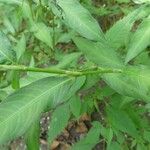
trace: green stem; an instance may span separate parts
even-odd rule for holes
[[[112,73],[122,73],[122,70],[118,69],[107,69],[99,67],[95,70],[90,70],[86,71],[82,70],[83,71],[79,70],[75,70],[77,71],[71,70],[66,70],[54,68],[37,68],[29,67],[22,65],[0,65],[0,70],[11,70],[24,71],[39,72],[51,73],[56,74],[61,74],[71,76],[80,76],[93,74],[97,74]]]

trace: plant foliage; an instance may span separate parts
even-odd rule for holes
[[[47,135],[46,139],[49,148],[53,142],[63,131],[67,126],[70,121],[74,120],[78,122],[83,114],[93,115],[93,113],[98,113],[100,118],[92,119],[87,134],[80,138],[75,142],[70,144],[71,150],[92,150],[98,144],[108,150],[128,150],[132,149],[143,150],[150,150],[150,125],[149,118],[150,106],[149,102],[150,98],[150,60],[149,56],[150,36],[150,0],[144,0],[137,1],[123,0],[109,1],[96,3],[91,0],[0,0],[0,101],[0,145],[4,145],[9,142],[18,138],[23,137],[28,150],[40,149],[40,121],[43,114],[50,112],[52,117],[48,123]],[[114,16],[113,22],[109,19]]]

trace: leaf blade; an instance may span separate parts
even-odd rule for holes
[[[140,25],[136,32],[134,33],[129,45],[128,52],[125,59],[125,63],[127,63],[132,59],[134,58],[146,48],[150,43],[150,17],[146,19],[140,24]]]
[[[35,37],[46,44],[51,48],[53,48],[52,39],[51,32],[50,28],[46,26],[43,22],[39,22],[41,23],[36,23],[31,26],[33,26],[31,30],[35,31],[34,32]]]
[[[126,16],[120,20],[115,23],[106,33],[106,38],[109,42],[112,47],[116,49],[120,48],[121,46],[125,46],[127,45],[130,34],[130,31],[133,25],[136,20],[142,18],[142,17],[147,15],[147,13],[145,9],[146,9],[145,6],[143,6],[139,8],[130,13]]]
[[[99,65],[105,67],[114,67],[119,68],[123,66],[123,63],[117,55],[115,51],[111,48],[109,47],[107,43],[93,42],[83,38],[77,37],[75,38],[73,38],[73,40],[79,49],[81,51],[87,56],[88,56],[89,59]]]
[[[2,63],[8,61],[12,63],[13,61],[14,63],[15,55],[15,54],[13,50],[12,49],[10,41],[8,39],[5,34],[1,31],[0,32],[0,63]]]
[[[69,106],[70,105],[67,104],[63,105],[59,107],[53,112],[51,121],[50,122],[50,127],[48,131],[48,142],[51,143],[52,143],[52,141],[56,138],[58,134],[60,134],[63,129],[67,126],[68,121],[70,117],[70,113]]]
[[[30,128],[25,135],[25,139],[27,147],[27,149],[37,150],[40,149],[40,140],[39,142],[40,134],[40,126],[39,119],[34,123],[33,124]]]
[[[73,28],[73,30],[74,30],[81,34],[82,36],[92,40],[101,41],[105,40],[104,35],[102,31],[97,22],[85,8],[76,0],[58,0],[57,2],[58,4],[62,9],[64,13],[65,20],[67,23],[69,27]]]
[[[52,107],[57,107],[55,106],[63,101],[64,101],[63,97],[65,98],[73,84],[75,80],[76,79],[71,78],[65,78],[49,77],[37,81],[23,88],[22,88],[13,94],[7,97],[0,105],[0,130],[1,134],[0,139],[0,144],[2,144],[7,141],[15,138],[23,134],[30,126],[40,115],[48,106],[49,110]],[[76,80],[81,79],[82,80],[83,79],[79,78]],[[78,88],[82,85],[78,86]],[[78,90],[77,87],[76,90]]]
[[[98,122],[93,122],[93,126],[88,133],[86,137],[82,139],[78,142],[72,146],[71,150],[84,150],[82,149],[90,150],[99,142],[100,130],[100,126]]]

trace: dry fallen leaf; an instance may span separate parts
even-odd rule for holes
[[[90,116],[85,113],[86,114],[84,114],[80,117],[79,121],[91,121],[91,120]]]
[[[80,122],[77,127],[76,130],[77,133],[83,133],[88,132],[88,130],[86,126],[83,122]]]
[[[55,142],[54,140],[50,147],[50,150],[53,150],[57,148],[60,143],[59,142],[55,140]]]

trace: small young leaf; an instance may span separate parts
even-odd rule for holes
[[[34,32],[35,37],[40,40],[46,44],[50,47],[53,48],[52,39],[51,32],[50,28],[45,25],[45,24],[41,22],[42,23],[36,23],[31,26],[33,26],[31,30],[35,31]]]
[[[82,54],[78,52],[74,52],[76,53],[66,54],[62,57],[62,54],[60,55],[60,59],[61,58],[59,63],[56,65],[55,66],[55,67],[63,69],[69,67],[72,63],[77,62],[78,59],[81,55]]]
[[[60,106],[53,112],[51,121],[50,122],[50,127],[48,131],[48,142],[51,143],[52,143],[52,142],[57,136],[57,135],[61,133],[62,130],[63,132],[63,129],[67,126],[69,118],[70,118],[70,112],[69,105],[67,104]]]
[[[81,101],[79,97],[75,96],[76,97],[72,97],[70,100],[70,104],[69,102],[71,111],[75,117],[79,117],[81,110]]]
[[[106,33],[106,37],[108,41],[109,41],[111,46],[116,49],[117,49],[122,46],[126,46],[129,38],[131,28],[132,28],[134,22],[138,19],[142,17],[142,16],[147,14],[148,13],[144,12],[145,6],[144,8],[143,6],[139,8],[128,14],[127,16],[120,20],[115,23]]]
[[[116,142],[112,142],[111,145],[106,149],[109,150],[121,150],[122,149],[118,143]]]
[[[125,61],[125,63],[127,63],[132,59],[142,52],[149,44],[150,46],[150,17],[146,19],[140,24],[140,25],[136,32],[133,35],[129,44],[128,51]]]
[[[19,62],[19,60],[24,53],[26,48],[26,40],[24,34],[23,34],[21,38],[18,42],[15,48],[14,49],[16,52],[17,59]]]
[[[79,49],[80,50],[92,61],[101,66],[108,67],[114,67],[119,68],[123,66],[123,63],[117,55],[116,52],[105,43],[95,42],[90,41],[86,39],[78,37],[73,39],[75,43]]]
[[[99,142],[100,130],[101,130],[100,128],[100,124],[97,122],[93,122],[93,126],[88,133],[85,138],[82,139],[74,145],[72,146],[71,150],[90,150]]]
[[[107,109],[107,113],[109,120],[109,121],[114,128],[123,132],[127,133],[132,136],[134,137],[138,137],[138,133],[136,127],[134,123],[131,119],[126,112],[119,109],[114,108],[116,109],[113,108],[113,107],[108,107]]]
[[[10,42],[6,36],[1,30],[0,32],[0,63],[6,62],[7,61],[12,63],[13,61],[14,63],[15,57],[15,53],[12,49],[11,43]]]

